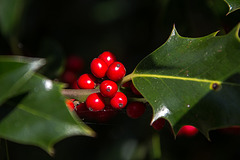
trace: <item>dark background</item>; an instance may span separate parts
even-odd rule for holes
[[[0,54],[20,55],[46,58],[47,64],[40,72],[51,79],[59,79],[64,70],[64,65],[67,57],[74,54],[79,56],[84,59],[85,65],[84,69],[81,74],[89,71],[89,65],[91,60],[99,55],[103,51],[108,50],[112,52],[116,55],[118,60],[125,64],[128,73],[131,73],[140,60],[163,44],[167,39],[170,34],[174,24],[181,36],[188,37],[197,37],[204,36],[219,30],[219,35],[226,34],[235,26],[239,23],[240,12],[239,10],[227,15],[228,7],[226,3],[222,0],[114,0],[71,0],[67,1],[59,0],[47,0],[35,1],[25,0],[23,10],[11,15],[15,16],[15,21],[10,25],[9,30],[2,29],[0,35]],[[37,147],[17,144],[12,142],[7,142],[8,146],[10,159],[38,159],[42,160],[57,159],[61,160],[70,159],[101,159],[105,160],[136,159],[158,159],[161,152],[162,159],[183,159],[187,160],[214,159],[237,159],[240,155],[240,136],[237,134],[231,134],[217,130],[211,132],[211,143],[199,133],[197,136],[189,138],[185,137],[179,137],[175,140],[171,132],[169,125],[167,124],[162,131],[156,131],[149,126],[152,112],[150,106],[141,119],[133,120],[127,117],[124,111],[118,114],[111,122],[103,123],[88,123],[99,135],[95,138],[83,137],[79,136],[68,138],[60,142],[55,145],[55,154],[52,158],[44,151]],[[5,142],[1,140],[0,159],[5,159]],[[0,5],[9,3],[8,8],[21,8],[20,5],[11,5],[11,1],[1,0]],[[1,22],[1,26],[5,23],[2,17]],[[2,10],[5,8],[0,6]]]

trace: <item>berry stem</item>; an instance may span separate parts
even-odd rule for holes
[[[148,101],[144,98],[143,98],[129,97],[128,100],[128,102],[138,102],[147,103]]]
[[[98,89],[62,89],[62,95],[66,96],[64,97],[72,98],[76,99],[81,102],[84,102],[90,94],[95,93],[97,93],[101,91]]]
[[[123,78],[119,83],[119,86],[121,86],[125,83],[132,80],[133,74],[132,72],[131,74],[129,74],[124,77]]]

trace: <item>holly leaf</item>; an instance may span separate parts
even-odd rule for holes
[[[0,105],[7,99],[19,93],[17,91],[31,78],[35,71],[45,64],[45,60],[43,59],[33,58],[29,58],[17,56],[13,57],[9,56],[0,56],[0,85],[1,83],[0,92]]]
[[[229,7],[229,12],[227,14],[231,13],[239,9],[240,9],[240,1],[238,0],[224,0],[227,4]]]
[[[16,31],[18,31],[21,20],[25,6],[27,5],[27,1],[25,0],[17,1],[19,0],[1,0],[0,3],[0,26],[2,33],[6,36],[12,35],[16,33]]]
[[[53,148],[54,144],[67,137],[75,135],[80,135],[93,136],[96,134],[90,128],[77,118],[77,116],[69,111],[65,103],[65,97],[62,96],[61,91],[63,85],[52,81],[38,74],[25,74],[30,71],[24,70],[26,73],[22,73],[25,68],[33,63],[34,65],[34,58],[32,62],[21,64],[21,60],[14,63],[15,57],[10,64],[6,59],[0,63],[1,73],[0,77],[8,77],[1,80],[3,86],[8,85],[13,82],[12,86],[17,86],[15,89],[9,88],[11,91],[6,92],[14,92],[11,97],[9,95],[0,106],[0,137],[16,142],[24,144],[39,146],[50,154],[55,153]],[[26,83],[18,83],[16,77],[12,76],[13,73],[22,72],[20,81],[24,81]],[[17,66],[21,66],[17,70]],[[6,69],[3,73],[3,68]],[[24,59],[22,56],[20,59]],[[0,97],[3,97],[2,93]]]
[[[240,80],[238,74],[240,70],[240,40],[238,34],[240,24],[228,34],[223,36],[216,36],[217,32],[211,34],[207,36],[198,38],[188,38],[180,36],[174,27],[168,40],[160,47],[141,61],[137,66],[133,72],[128,78],[132,79],[135,86],[149,103],[153,109],[153,116],[152,123],[161,117],[168,120],[176,134],[183,125],[194,125],[209,139],[209,131],[218,128],[235,125],[240,125]]]

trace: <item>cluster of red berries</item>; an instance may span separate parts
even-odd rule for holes
[[[99,122],[105,121],[112,117],[116,115],[116,110],[122,109],[126,107],[126,112],[129,117],[134,119],[140,117],[145,111],[145,104],[140,102],[130,102],[129,104],[125,94],[119,91],[119,87],[117,83],[122,80],[126,73],[126,70],[124,66],[121,62],[116,61],[116,58],[114,54],[108,51],[105,51],[96,58],[91,62],[90,67],[92,74],[85,73],[80,76],[75,82],[73,86],[74,89],[94,89],[98,88],[100,91],[100,93],[93,93],[88,96],[85,102],[78,104],[74,104],[75,100],[71,99],[66,100],[66,104],[70,110],[75,110],[78,115],[81,119],[94,120],[101,121]],[[136,89],[131,81],[130,81],[123,85],[125,87],[129,87],[135,95],[140,96],[140,92]]]
[[[73,99],[67,99],[66,102],[67,105],[70,110],[75,110],[77,114],[81,119],[94,120],[100,122],[104,122],[115,116],[117,110],[122,109],[126,107],[126,112],[127,116],[134,119],[138,118],[143,115],[146,109],[145,103],[139,102],[128,102],[127,98],[125,94],[119,91],[119,87],[116,83],[122,80],[126,73],[126,70],[123,64],[117,61],[115,55],[109,51],[105,51],[96,58],[91,62],[90,67],[92,74],[83,74],[77,78],[75,73],[83,68],[83,62],[81,58],[75,56],[71,56],[67,61],[66,67],[68,72],[65,71],[65,80],[70,84],[72,84],[72,88],[77,89],[94,89],[98,88],[100,91],[100,93],[93,93],[88,96],[85,102],[79,103]],[[199,131],[195,127],[191,126],[183,126],[177,135],[185,135],[189,136],[194,135]],[[141,97],[141,93],[137,90],[131,81],[130,81],[122,85],[122,87],[129,88],[134,95]],[[152,123],[152,127],[157,130],[161,130],[165,124],[165,119],[161,118]]]
[[[86,100],[86,104],[87,108],[91,111],[100,111],[104,109],[107,104],[108,106],[108,101],[113,108],[117,109],[121,109],[125,107],[127,103],[127,98],[124,93],[118,91],[118,86],[116,82],[120,81],[125,75],[126,74],[126,70],[124,66],[121,62],[116,61],[116,57],[111,52],[105,51],[92,61],[90,67],[92,74],[84,74],[80,76],[77,82],[78,85],[80,89],[93,89],[97,87],[99,87],[100,91],[100,93],[93,93],[88,96]]]

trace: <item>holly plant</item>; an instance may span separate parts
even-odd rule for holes
[[[61,80],[51,79],[40,72],[49,61],[43,58],[39,58],[19,55],[0,55],[0,132],[1,144],[8,141],[26,145],[37,146],[53,157],[55,153],[54,146],[64,139],[76,136],[88,136],[94,138],[99,134],[93,125],[99,124],[100,127],[108,124],[112,121],[119,122],[118,115],[125,116],[136,122],[140,119],[147,121],[154,135],[152,140],[159,141],[157,134],[166,126],[169,126],[168,134],[174,139],[182,135],[190,137],[200,134],[207,140],[211,141],[210,132],[219,129],[237,127],[240,126],[240,54],[240,40],[239,36],[240,24],[237,24],[230,32],[223,34],[217,31],[205,36],[196,38],[184,37],[179,34],[175,25],[165,43],[142,59],[135,67],[133,71],[128,71],[128,66],[119,61],[118,55],[111,51],[100,52],[97,57],[90,57],[89,71],[77,76],[73,74],[82,69],[83,60],[77,56],[69,58],[65,65],[68,70],[62,74]],[[1,14],[2,24],[2,32],[15,42],[7,33],[12,33],[13,28],[8,27],[12,22],[4,19],[4,14]],[[240,8],[240,1],[225,0],[229,7],[228,15]],[[144,132],[146,126],[142,126],[140,132]],[[146,112],[151,114],[144,119]]]

